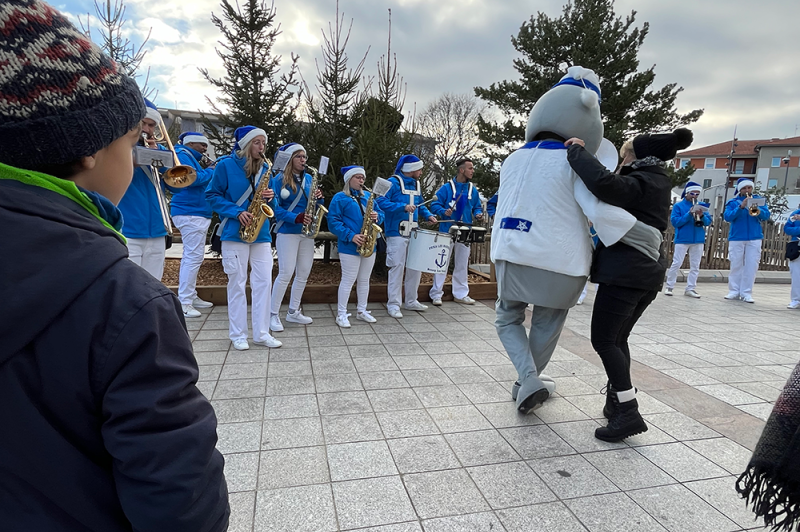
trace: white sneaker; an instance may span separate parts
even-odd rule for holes
[[[282,342],[272,336],[268,336],[266,340],[254,340],[253,343],[259,345],[265,346],[271,348],[278,348],[282,346]]]
[[[196,308],[196,309],[207,308],[211,308],[215,305],[214,304],[208,301],[206,301],[198,297],[196,297],[193,301],[192,306]]]
[[[338,315],[335,320],[337,325],[342,328],[349,328],[352,326],[351,325],[348,318],[352,314],[345,314],[341,315]]]
[[[747,295],[742,297],[742,300],[747,303],[754,303],[754,299],[749,295]]]
[[[786,307],[789,309],[796,309],[800,308],[800,301],[793,301]]]
[[[432,305],[437,306],[442,306],[442,299],[440,298],[435,298],[433,299],[432,300]]]
[[[673,294],[673,289],[671,288],[666,288],[665,293],[666,296],[672,296]]]
[[[465,298],[454,298],[454,302],[467,305],[473,305],[475,304],[475,300],[468,296],[463,297]]]
[[[701,296],[694,290],[686,290],[684,294],[686,296],[694,298],[700,298]]]
[[[427,310],[428,307],[426,305],[422,304],[418,301],[412,301],[414,302],[407,303],[403,306],[407,310],[411,310],[421,312]]]
[[[197,310],[191,305],[187,305],[183,304],[182,307],[184,317],[189,318],[194,318],[201,317],[201,313]]]
[[[357,319],[369,323],[376,323],[377,319],[372,316],[368,311],[363,311],[365,312],[358,312],[357,315]]]
[[[389,316],[394,318],[399,319],[403,318],[403,315],[399,309],[387,308],[387,311]]]
[[[299,309],[293,313],[287,312],[286,319],[288,322],[301,324],[306,325],[313,323],[313,319],[302,314],[300,309]]]
[[[584,301],[584,296],[582,296],[577,300],[576,305],[582,305]]]
[[[233,347],[237,350],[241,351],[249,349],[249,345],[247,341],[248,340],[237,340],[233,342]]]
[[[272,315],[270,319],[270,325],[269,330],[276,332],[281,332],[285,330],[278,315]]]
[[[729,292],[725,297],[724,295],[724,299],[729,300],[736,300],[740,299],[740,297],[738,293],[733,292]]]

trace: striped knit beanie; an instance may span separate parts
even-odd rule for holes
[[[62,15],[49,5],[38,0],[1,0],[0,5],[0,163],[31,169],[46,165],[57,165],[73,162],[96,153],[137,126],[145,114],[143,98],[134,80],[119,72],[118,66]]]

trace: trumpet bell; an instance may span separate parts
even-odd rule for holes
[[[184,188],[189,186],[195,182],[197,178],[196,172],[192,167],[185,165],[177,165],[167,170],[163,177],[165,183],[172,188]]]

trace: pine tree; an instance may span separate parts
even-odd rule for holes
[[[212,13],[212,22],[219,30],[222,37],[216,50],[224,65],[227,74],[222,78],[215,78],[205,69],[199,69],[202,74],[220,93],[215,102],[207,98],[213,112],[219,115],[222,127],[214,126],[209,118],[203,117],[206,133],[210,140],[222,150],[217,153],[227,153],[231,146],[233,130],[239,126],[252,125],[264,129],[268,135],[266,154],[270,157],[279,146],[293,140],[295,129],[295,113],[300,101],[299,73],[297,63],[299,57],[292,53],[287,72],[281,73],[281,56],[274,55],[272,50],[277,38],[281,33],[280,26],[275,24],[276,11],[273,3],[268,6],[264,0],[243,0],[243,9],[238,2],[234,6],[227,0],[221,0],[222,13],[221,18]]]
[[[522,25],[518,35],[510,40],[521,57],[512,62],[521,76],[519,80],[494,83],[488,88],[475,87],[475,94],[500,110],[505,116],[504,122],[496,124],[481,120],[479,124],[481,138],[501,153],[523,142],[525,122],[534,103],[562,77],[567,67],[578,65],[594,70],[600,78],[602,94],[601,110],[604,120],[606,137],[619,147],[625,139],[638,133],[670,129],[697,121],[704,110],[695,110],[683,115],[676,111],[676,98],[683,89],[672,82],[658,90],[650,89],[655,79],[654,66],[639,72],[638,53],[650,29],[646,21],[640,28],[634,26],[636,10],[624,19],[615,15],[613,0],[573,0],[564,5],[562,17],[551,18],[540,12]]]

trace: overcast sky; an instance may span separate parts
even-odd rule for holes
[[[637,8],[637,26],[647,20],[651,30],[639,54],[642,69],[656,64],[656,89],[672,81],[685,88],[677,100],[680,113],[703,107],[705,114],[695,126],[695,148],[728,140],[737,124],[740,139],[800,136],[800,2],[733,0],[618,0],[614,6],[618,15],[626,15]],[[375,74],[380,56],[386,53],[389,8],[392,12],[392,50],[398,61],[398,70],[407,84],[406,113],[423,107],[444,92],[472,93],[472,88],[518,77],[511,63],[518,56],[509,41],[523,23],[539,10],[554,18],[562,13],[562,0],[340,0],[347,25],[353,19],[352,35],[347,51],[354,65],[370,47],[365,74]],[[125,0],[132,39],[138,42],[153,27],[144,66],[151,68],[151,84],[159,90],[157,105],[192,110],[209,110],[205,97],[214,97],[214,90],[202,79],[196,67],[205,67],[218,76],[225,74],[214,49],[220,36],[210,21],[210,12],[220,13],[219,0]],[[300,56],[301,73],[310,84],[315,79],[315,59],[320,59],[321,29],[335,19],[335,0],[276,0],[277,16],[283,31],[275,48],[286,60],[292,51]],[[94,12],[93,0],[51,0],[55,6],[73,17]]]

